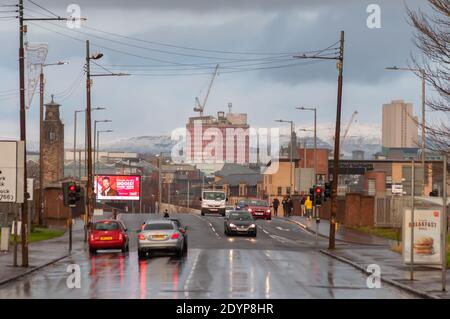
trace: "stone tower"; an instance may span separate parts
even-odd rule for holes
[[[50,103],[45,104],[46,108],[45,112],[44,127],[43,150],[43,163],[44,177],[43,179],[44,185],[62,180],[64,176],[64,124],[61,122],[59,109],[60,105],[54,102],[52,94],[52,99]]]

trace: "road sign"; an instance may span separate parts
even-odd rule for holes
[[[401,184],[392,184],[391,188],[392,194],[404,195],[403,194],[403,185]]]
[[[23,203],[24,197],[24,153],[24,143],[20,141],[0,141],[0,159],[0,202],[19,203]]]

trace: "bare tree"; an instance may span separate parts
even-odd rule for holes
[[[430,13],[426,13],[421,10],[414,11],[408,8],[409,23],[415,28],[414,39],[415,44],[424,55],[419,59],[413,56],[412,59],[416,69],[424,70],[427,83],[438,95],[433,98],[427,98],[426,105],[432,111],[439,112],[442,114],[440,122],[426,125],[427,135],[429,142],[428,148],[438,151],[448,152],[450,148],[450,0],[427,0],[432,10]]]

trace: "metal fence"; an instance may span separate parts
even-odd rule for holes
[[[411,207],[411,197],[407,196],[388,196],[386,197],[375,197],[374,205],[375,205],[374,209],[375,227],[381,227],[400,228],[402,225],[404,208]]]

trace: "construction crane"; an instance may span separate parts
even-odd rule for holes
[[[350,128],[355,119],[355,118],[358,113],[358,111],[354,111],[348,123],[343,135],[342,136],[340,140],[340,143],[339,148],[341,152],[342,150],[342,146],[345,140],[348,135]],[[332,138],[334,143],[334,135]]]
[[[194,112],[199,112],[200,116],[203,116],[203,112],[211,90],[213,84],[216,76],[217,76],[218,72],[219,64],[217,64],[214,70],[207,92],[203,101],[203,103],[202,104],[197,96],[195,99],[195,103]]]
[[[355,119],[355,118],[358,113],[358,111],[354,111],[349,121],[342,137],[340,143],[340,150],[342,150],[342,147],[343,143],[348,135],[350,128]]]

